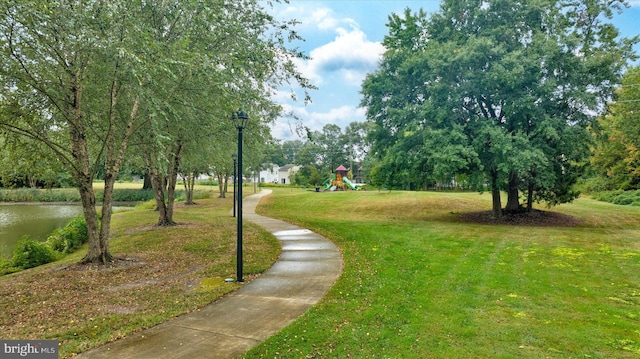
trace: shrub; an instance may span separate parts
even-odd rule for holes
[[[598,176],[596,177],[590,178],[585,181],[581,183],[576,184],[581,191],[588,193],[598,193],[613,190],[612,185],[610,180],[605,177]]]
[[[636,206],[640,205],[640,190],[632,190],[628,191],[620,190],[616,190],[614,191],[610,191],[600,192],[594,195],[594,198],[598,200],[615,204],[624,205],[631,205]]]
[[[13,266],[25,269],[32,268],[44,264],[52,262],[56,260],[56,254],[54,250],[45,243],[34,240],[27,236],[23,236],[16,245],[13,256]]]
[[[12,261],[7,259],[3,256],[0,256],[0,276],[16,272],[20,270],[20,268],[17,268],[13,266],[13,262]]]
[[[218,181],[215,179],[211,178],[209,179],[196,181],[198,185],[209,186],[218,186]]]
[[[212,197],[212,191],[195,190],[193,195],[194,199],[207,199]]]
[[[88,240],[87,228],[85,218],[81,216],[75,218],[68,223],[65,227],[56,229],[47,239],[47,244],[54,250],[61,253],[72,253]]]

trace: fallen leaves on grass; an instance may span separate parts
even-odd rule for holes
[[[107,265],[93,264],[73,264],[64,266],[36,268],[11,275],[0,279],[0,331],[4,339],[58,339],[61,345],[61,359],[128,335],[133,332],[165,321],[173,317],[199,309],[238,287],[237,283],[224,283],[224,278],[235,272],[235,237],[232,233],[235,223],[227,214],[227,207],[218,218],[211,215],[211,207],[198,209],[192,206],[185,210],[192,222],[172,227],[142,227],[139,223],[148,223],[148,219],[137,221],[127,218],[133,225],[114,233],[112,237],[120,237],[116,242],[112,241],[112,253],[118,258]],[[246,231],[245,243],[262,262],[257,264],[247,260],[247,266],[253,266],[257,270],[265,270],[277,258],[279,245],[275,239],[267,240],[250,227]],[[198,211],[206,211],[208,219],[197,222]],[[221,285],[214,285],[211,278],[218,278]],[[245,277],[249,280],[255,276],[249,274]],[[139,215],[129,212],[126,216]],[[147,216],[153,218],[153,212]]]

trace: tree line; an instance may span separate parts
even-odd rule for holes
[[[0,2],[0,87],[0,130],[4,156],[24,170],[43,175],[50,171],[69,174],[67,180],[79,189],[87,227],[89,248],[83,262],[108,262],[112,260],[109,247],[113,186],[123,166],[142,167],[150,176],[159,212],[158,225],[171,225],[178,172],[193,174],[214,170],[218,173],[230,173],[236,131],[229,120],[232,113],[241,109],[251,116],[248,141],[265,144],[269,139],[268,123],[281,114],[282,108],[271,100],[271,94],[285,82],[296,82],[303,88],[313,88],[295,69],[292,60],[305,56],[288,44],[299,37],[293,29],[294,22],[283,22],[272,17],[259,0],[215,0],[206,2],[179,0],[165,2],[130,0],[98,1],[57,1],[23,0]],[[93,182],[99,172],[104,180],[104,194],[100,217],[97,212]],[[52,175],[43,178],[59,180]]]
[[[287,164],[300,165],[301,169],[297,172],[292,182],[298,185],[308,185],[317,186],[327,179],[336,168],[343,165],[352,170],[356,167],[361,167],[366,159],[369,148],[367,137],[370,124],[362,122],[352,122],[343,129],[335,124],[327,124],[320,130],[302,129],[306,135],[304,139],[285,141],[277,141],[268,145],[261,160],[265,164],[276,164],[280,166]]]

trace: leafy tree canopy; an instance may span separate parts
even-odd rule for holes
[[[627,61],[634,56],[632,46],[638,39],[621,39],[616,29],[607,20],[626,5],[625,1],[497,0],[444,0],[439,12],[428,18],[422,10],[413,13],[407,8],[402,16],[393,14],[389,17],[389,33],[383,42],[387,49],[378,71],[368,76],[362,87],[363,101],[371,125],[372,154],[382,163],[377,172],[391,171],[421,182],[450,180],[455,174],[482,176],[493,192],[493,216],[501,216],[500,190],[507,190],[508,200],[505,210],[516,211],[520,209],[519,192],[527,192],[529,209],[533,200],[544,200],[551,204],[569,201],[577,195],[570,187],[577,179],[587,154],[588,133],[586,129],[611,95]],[[398,178],[379,173],[377,178]]]
[[[80,193],[88,229],[89,247],[85,262],[108,262],[111,258],[108,246],[110,235],[111,201],[113,186],[131,144],[136,146],[136,154],[143,153],[147,168],[153,168],[157,178],[169,177],[174,185],[183,151],[202,148],[210,155],[219,155],[219,146],[204,148],[202,138],[214,138],[229,151],[223,156],[230,162],[232,131],[228,115],[241,108],[252,116],[255,137],[265,138],[266,123],[279,115],[283,109],[271,100],[271,95],[287,81],[297,82],[304,89],[313,87],[295,69],[293,59],[305,56],[294,48],[289,48],[289,41],[299,38],[292,28],[296,22],[282,22],[272,17],[258,0],[164,1],[139,1],[123,0],[99,1],[1,0],[0,8],[0,129],[7,134],[23,136],[45,145],[67,169]],[[104,199],[100,224],[97,219],[93,181],[99,171],[104,177]],[[201,167],[201,160],[189,155],[189,161]]]
[[[610,106],[610,110],[606,115],[599,118],[597,126],[593,126],[596,140],[594,155],[591,162],[598,175],[605,179],[605,187],[600,189],[622,189],[627,190],[640,189],[640,67],[632,67],[626,73],[617,91],[615,100]]]

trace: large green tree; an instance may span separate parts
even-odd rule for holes
[[[314,131],[311,138],[311,142],[316,146],[317,152],[318,163],[324,171],[329,172],[341,165],[347,164],[348,155],[344,136],[340,127],[335,124],[328,124],[323,127],[321,131]]]
[[[587,156],[588,126],[610,96],[628,59],[633,56],[632,46],[637,40],[620,39],[617,30],[606,21],[626,4],[622,1],[500,0],[476,0],[456,1],[444,0],[439,12],[428,18],[424,12],[412,13],[408,8],[403,15],[390,15],[389,32],[384,41],[386,52],[379,70],[366,78],[362,91],[369,121],[374,125],[371,135],[374,153],[385,167],[419,182],[446,181],[461,173],[483,178],[492,192],[494,217],[502,215],[501,189],[508,193],[506,211],[520,211],[520,192],[528,193],[528,209],[534,200],[544,200],[551,205],[572,200],[578,194],[570,190]]]
[[[132,134],[141,123],[138,113],[141,84],[145,82],[145,69],[149,64],[141,45],[138,41],[140,33],[136,20],[140,15],[133,2],[80,2],[34,1],[0,1],[0,84],[3,88],[0,127],[9,134],[24,136],[45,144],[67,169],[80,193],[89,236],[89,248],[83,262],[106,262],[111,260],[108,243],[110,235],[111,205],[113,185]],[[93,181],[99,168],[105,169],[104,199],[99,227]]]
[[[594,126],[595,142],[594,155],[591,162],[597,174],[605,179],[605,189],[623,189],[628,190],[640,188],[640,67],[635,66],[627,71],[620,86],[617,91],[615,101],[610,104],[610,111],[598,119],[598,125]]]
[[[49,188],[64,185],[68,185],[67,175],[58,158],[53,155],[43,143],[24,137],[19,137],[12,136],[4,138],[0,138],[0,187],[23,187],[28,186],[32,188],[41,187]]]

